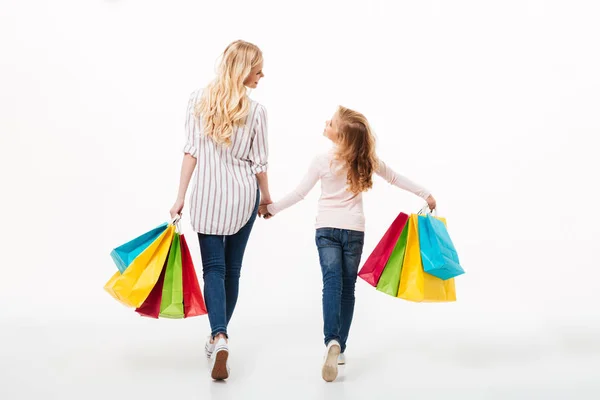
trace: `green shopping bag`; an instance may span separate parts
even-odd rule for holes
[[[395,297],[397,296],[406,247],[408,234],[408,224],[406,224],[394,248],[378,282],[376,289],[382,292]]]
[[[180,241],[180,234],[175,232],[169,253],[168,261],[164,277],[162,296],[159,316],[166,318],[184,318],[183,293],[182,268],[182,261]]]

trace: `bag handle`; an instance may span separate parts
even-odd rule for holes
[[[437,210],[437,206],[434,210],[430,210],[428,205],[426,205],[416,214],[421,215],[431,214],[435,217],[439,216],[438,215]]]
[[[182,231],[181,228],[180,222],[182,217],[181,214],[177,214],[176,217],[171,220],[170,224],[175,226],[175,229],[177,233],[181,234]]]

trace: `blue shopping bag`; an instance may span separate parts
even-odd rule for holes
[[[424,272],[439,278],[445,280],[464,274],[464,270],[460,265],[456,250],[448,233],[445,223],[430,214],[418,216],[418,220],[419,242],[423,268]]]
[[[164,223],[148,232],[116,248],[111,251],[111,256],[120,272],[123,273],[132,262],[138,256],[146,249],[167,229],[168,223]]]

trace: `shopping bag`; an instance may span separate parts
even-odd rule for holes
[[[175,233],[169,253],[167,265],[164,278],[161,303],[159,316],[167,318],[184,318],[183,297],[182,274],[182,265],[180,241],[180,233]]]
[[[379,279],[402,232],[408,220],[408,215],[404,213],[400,213],[386,232],[378,244],[372,252],[358,274],[358,276],[373,286],[377,286]]]
[[[455,286],[454,279],[442,280],[424,272],[420,253],[418,231],[418,215],[412,214],[409,219],[408,226],[408,233],[407,242],[397,297],[416,302],[448,302],[456,300]],[[442,218],[438,218],[443,222],[446,221]]]
[[[164,223],[157,227],[124,244],[113,249],[110,254],[120,272],[123,273],[125,270],[131,263],[137,257],[155,241],[167,228],[168,224]]]
[[[166,266],[167,261],[166,261],[158,281],[142,305],[135,310],[139,315],[159,319],[160,308],[161,304],[163,287],[165,271],[166,271]]]
[[[446,280],[464,274],[464,270],[460,265],[457,252],[448,233],[446,226],[441,220],[435,218],[430,214],[418,215],[419,242],[423,268],[425,272],[441,279]]]
[[[184,235],[181,235],[180,238],[182,265],[183,291],[184,316],[185,318],[207,314],[207,310],[200,287],[191,255],[186,241]]]
[[[129,266],[122,274],[118,270],[107,283],[104,288],[109,294],[122,303],[131,307],[140,307],[158,281],[169,251],[174,232],[174,226],[170,224],[164,232],[144,251],[137,257],[133,261]]]
[[[402,266],[404,260],[409,228],[406,224],[399,238],[382,273],[376,288],[377,290],[395,297],[397,296],[401,274]]]
[[[125,305],[129,307],[131,307],[129,303],[122,300],[121,299],[114,290],[114,287],[119,279],[123,275],[118,271],[113,274],[113,275],[109,280],[104,286],[105,291],[106,291],[115,299]]]

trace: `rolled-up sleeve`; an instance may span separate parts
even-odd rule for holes
[[[252,163],[251,167],[254,174],[258,174],[267,171],[268,163],[268,140],[267,117],[266,109],[261,105],[257,105],[256,115],[254,123],[254,135],[250,151],[249,157]]]
[[[195,105],[199,98],[200,92],[199,90],[192,93],[188,102],[185,126],[186,138],[185,145],[183,151],[188,154],[192,155],[193,157],[197,157],[197,147],[198,135],[196,119],[194,113]]]

